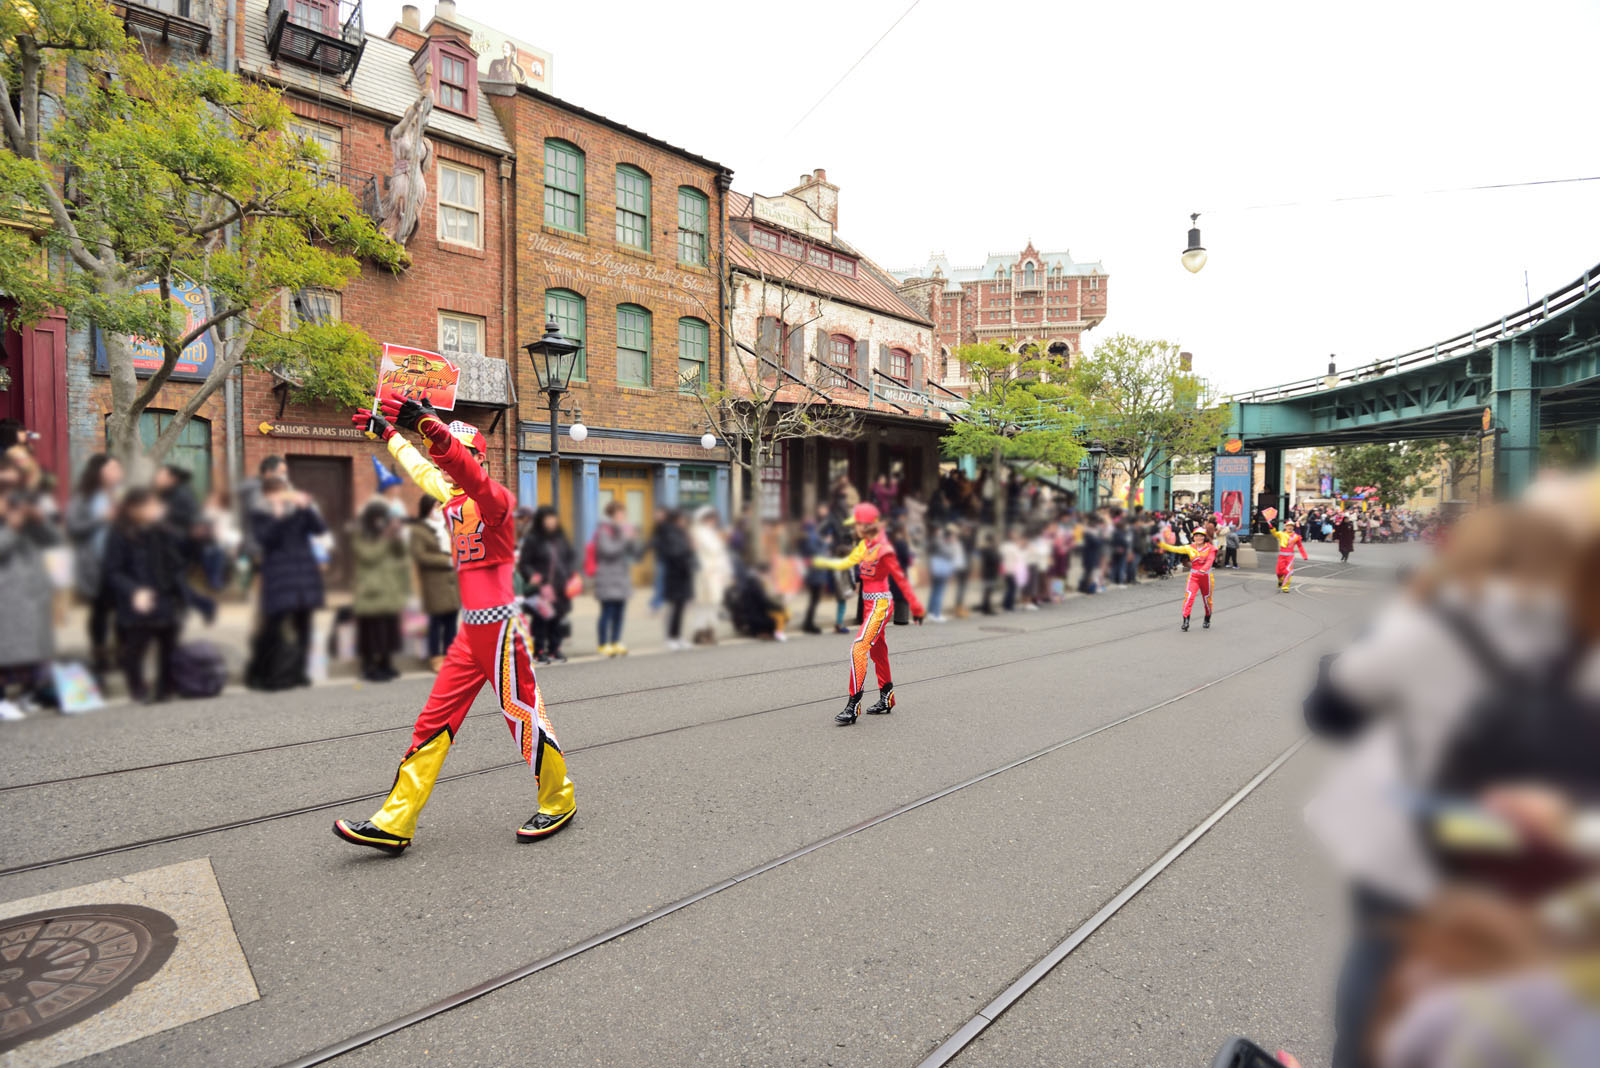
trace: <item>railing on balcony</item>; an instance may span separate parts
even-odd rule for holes
[[[345,187],[350,191],[360,211],[374,221],[382,219],[382,202],[380,186],[376,175],[331,160],[308,161],[302,165],[316,180],[323,187],[338,185]]]
[[[210,14],[211,0],[127,0],[121,5],[125,27],[130,31],[157,38],[164,46],[182,42],[200,52],[208,48],[211,38]]]
[[[345,77],[346,83],[353,77],[365,44],[361,0],[269,0],[266,40],[268,50],[275,61],[288,61]]]

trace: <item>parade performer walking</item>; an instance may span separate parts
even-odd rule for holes
[[[850,554],[842,558],[812,558],[811,566],[840,571],[859,566],[863,605],[863,622],[852,644],[847,705],[834,719],[838,725],[853,725],[857,719],[857,710],[863,695],[869,655],[881,690],[878,702],[865,710],[869,714],[889,714],[896,704],[884,631],[893,612],[892,581],[908,603],[915,621],[922,624],[924,611],[903,571],[891,542],[880,526],[880,511],[871,503],[861,503],[854,508],[853,521],[860,539]]]
[[[1279,548],[1277,559],[1276,572],[1280,592],[1288,592],[1294,567],[1294,554],[1297,549],[1303,559],[1309,559],[1303,540],[1294,521],[1285,520],[1282,529],[1274,532]]]
[[[1202,527],[1192,532],[1190,545],[1172,545],[1158,541],[1156,546],[1163,551],[1187,556],[1191,562],[1183,604],[1181,629],[1186,632],[1189,628],[1192,609],[1197,593],[1203,598],[1204,615],[1203,628],[1210,629],[1213,608],[1212,570],[1216,555],[1216,550],[1208,530]]]
[[[449,648],[421,714],[387,800],[369,820],[335,820],[334,834],[347,841],[397,855],[410,845],[420,812],[430,796],[446,755],[468,711],[485,681],[493,687],[512,735],[535,778],[538,810],[515,834],[519,842],[539,840],[566,828],[575,814],[574,790],[535,678],[532,641],[513,595],[513,572],[516,556],[515,497],[488,475],[483,438],[477,428],[458,420],[447,425],[426,400],[389,394],[381,398],[381,413],[361,410],[352,418],[372,439],[381,440],[416,484],[445,505],[460,587],[463,626]],[[426,459],[396,431],[394,426],[419,432],[429,447]]]

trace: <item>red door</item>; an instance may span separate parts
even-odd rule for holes
[[[0,396],[0,418],[14,418],[40,437],[34,442],[34,452],[43,469],[58,476],[58,492],[64,499],[71,477],[68,437],[66,375],[66,324],[64,319],[51,316],[19,331],[5,330],[3,359],[0,364],[10,374],[10,385]]]

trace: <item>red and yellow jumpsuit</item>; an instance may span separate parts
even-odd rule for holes
[[[513,739],[534,776],[540,814],[569,817],[575,810],[574,789],[535,677],[532,640],[513,594],[513,570],[516,558],[515,497],[494,480],[440,420],[426,417],[417,427],[429,444],[427,460],[398,433],[388,440],[388,449],[419,487],[443,503],[452,538],[462,604],[462,627],[450,648],[414,728],[411,745],[401,763],[391,794],[370,822],[389,834],[409,841],[455,735],[485,681],[493,687]]]
[[[893,613],[893,595],[889,582],[894,582],[909,603],[913,616],[919,618],[925,613],[901,567],[892,544],[885,533],[881,531],[872,538],[860,541],[849,555],[843,558],[813,558],[812,566],[836,570],[859,567],[864,611],[862,625],[852,644],[848,695],[859,695],[864,689],[868,657],[872,661],[880,690],[893,686],[884,631]]]
[[[1281,531],[1273,531],[1279,546],[1277,559],[1276,574],[1280,589],[1284,591],[1289,590],[1294,566],[1294,554],[1297,549],[1303,559],[1309,559],[1301,535],[1296,531]]]
[[[1193,545],[1170,545],[1160,541],[1157,546],[1163,551],[1186,556],[1191,560],[1182,612],[1183,619],[1189,619],[1197,592],[1203,599],[1205,618],[1210,619],[1213,609],[1213,590],[1211,572],[1216,556],[1216,547],[1208,542],[1197,548]]]

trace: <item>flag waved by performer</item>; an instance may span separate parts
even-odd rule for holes
[[[1309,559],[1302,537],[1298,531],[1297,525],[1291,520],[1286,520],[1281,530],[1273,532],[1279,546],[1277,560],[1276,573],[1280,592],[1288,592],[1294,568],[1294,554],[1297,550],[1303,559]]]
[[[1203,598],[1204,615],[1203,628],[1210,629],[1213,610],[1213,598],[1212,571],[1216,555],[1216,550],[1209,533],[1203,526],[1192,531],[1190,545],[1170,545],[1164,542],[1156,542],[1159,550],[1189,557],[1190,566],[1182,612],[1181,631],[1189,630],[1192,609],[1197,593]]]
[[[857,719],[857,710],[863,695],[868,658],[872,662],[880,691],[879,701],[865,710],[869,714],[888,714],[896,706],[885,634],[885,629],[893,613],[895,587],[907,602],[917,624],[923,623],[924,611],[903,571],[892,543],[882,528],[879,509],[871,503],[862,503],[855,506],[852,518],[860,539],[851,553],[844,558],[812,558],[811,566],[840,571],[858,567],[863,601],[862,624],[852,644],[847,705],[834,719],[840,725],[853,725]]]
[[[444,505],[459,578],[463,625],[450,647],[418,719],[388,798],[371,818],[358,821],[336,820],[334,834],[347,841],[396,855],[408,847],[450,747],[472,703],[486,682],[493,687],[513,739],[534,776],[538,809],[516,833],[518,842],[538,841],[567,827],[575,813],[574,789],[535,677],[533,643],[512,591],[516,549],[514,495],[489,476],[483,437],[477,428],[460,420],[446,424],[426,399],[386,393],[379,412],[358,409],[352,420],[374,440],[383,440],[392,456],[419,487]],[[395,429],[419,432],[427,446],[426,458]]]

